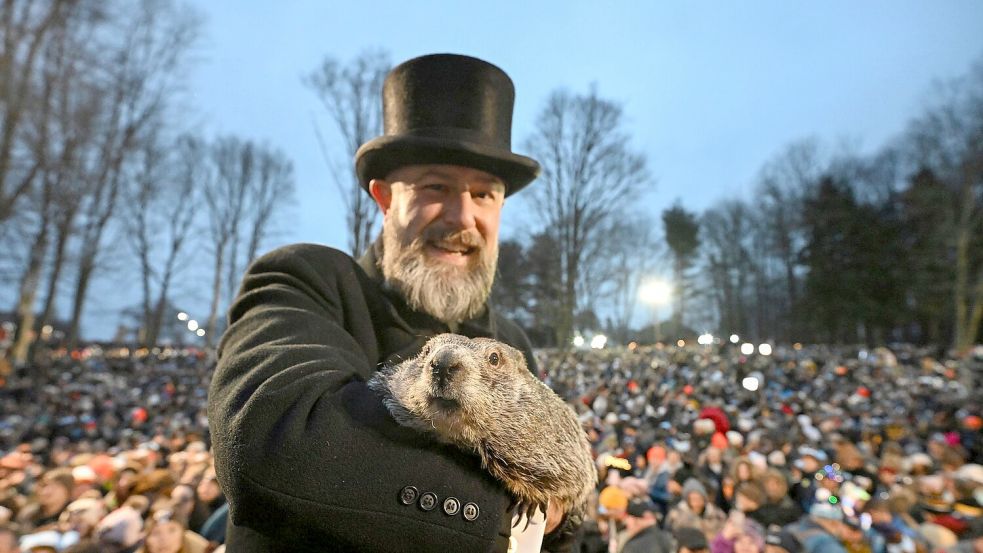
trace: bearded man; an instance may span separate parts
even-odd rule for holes
[[[430,336],[446,332],[499,339],[523,351],[531,370],[536,371],[530,345],[522,331],[486,305],[496,268],[500,214],[506,198],[534,180],[540,168],[535,160],[510,152],[513,83],[500,68],[472,57],[443,54],[412,59],[393,69],[383,85],[384,135],[365,143],[356,154],[356,173],[383,213],[383,235],[358,262],[337,250],[308,244],[282,247],[251,265],[229,314],[229,326],[219,346],[219,362],[210,387],[209,412],[217,474],[230,505],[229,551],[503,551],[509,546],[511,499],[474,457],[434,442],[395,423],[379,398],[365,384],[381,364],[416,355]],[[564,514],[550,512],[547,529],[555,528]]]

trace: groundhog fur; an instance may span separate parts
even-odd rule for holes
[[[480,338],[472,339],[452,334],[441,334],[429,340],[418,356],[382,368],[369,382],[370,388],[383,396],[385,405],[398,423],[480,456],[485,469],[502,483],[515,499],[520,513],[530,518],[537,508],[546,513],[548,500],[554,502],[567,514],[562,529],[574,530],[582,521],[588,498],[596,484],[597,477],[586,436],[572,408],[528,371],[523,353],[494,339]]]

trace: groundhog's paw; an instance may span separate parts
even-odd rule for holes
[[[509,510],[515,509],[516,518],[512,526],[514,529],[525,517],[525,523],[523,531],[527,529],[532,519],[538,512],[542,512],[544,516],[547,511],[547,504],[535,502],[514,500]]]

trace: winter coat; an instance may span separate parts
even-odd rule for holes
[[[228,550],[237,552],[272,551],[471,551],[506,550],[510,531],[509,497],[502,486],[481,468],[479,459],[396,424],[379,397],[365,385],[381,364],[416,355],[429,337],[452,329],[430,316],[410,309],[396,293],[383,287],[374,249],[358,262],[342,252],[322,246],[300,244],[277,249],[251,264],[229,313],[229,325],[219,345],[218,362],[210,387],[208,412],[218,478],[229,503]],[[518,327],[487,308],[478,318],[461,323],[454,331],[468,337],[494,337],[523,351],[531,371],[536,369],[529,341]]]

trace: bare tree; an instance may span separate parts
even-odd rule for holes
[[[24,153],[21,133],[32,109],[36,109],[45,102],[38,102],[36,94],[41,89],[37,85],[39,75],[43,70],[43,53],[52,35],[64,30],[71,13],[78,7],[79,2],[60,1],[6,0],[0,6],[0,222],[10,217],[17,201],[26,194],[43,166],[44,158]]]
[[[245,210],[246,219],[249,224],[249,237],[245,264],[251,263],[257,256],[260,247],[269,234],[276,211],[292,200],[294,189],[293,164],[281,151],[266,147],[262,147],[257,150],[257,165],[254,180],[251,182]]]
[[[567,345],[572,335],[575,315],[582,300],[577,296],[585,273],[585,254],[604,238],[604,233],[613,219],[619,217],[632,198],[629,192],[643,190],[648,182],[644,158],[629,149],[629,139],[623,128],[623,110],[617,103],[600,98],[593,87],[587,95],[573,95],[565,91],[553,92],[537,121],[536,130],[527,143],[527,149],[543,164],[541,183],[531,189],[530,199],[541,216],[541,222],[557,246],[561,289],[561,313],[556,323],[558,344]]]
[[[319,130],[315,128],[322,151],[346,207],[346,221],[349,232],[349,246],[353,255],[361,255],[371,242],[375,220],[375,206],[371,199],[361,187],[355,174],[353,161],[358,147],[382,132],[380,95],[383,81],[391,66],[388,54],[380,51],[365,51],[345,66],[334,58],[326,57],[320,67],[303,79],[304,83],[315,92],[330,116],[343,142],[345,156],[341,162],[331,155]]]
[[[603,264],[602,277],[606,299],[611,309],[616,341],[623,342],[627,340],[638,301],[638,296],[641,283],[660,267],[664,254],[655,234],[656,227],[651,219],[645,214],[638,212],[613,220],[612,225],[605,234],[607,238],[604,251],[593,257]]]
[[[203,183],[203,188],[213,260],[213,274],[212,297],[206,329],[206,344],[211,345],[216,332],[221,303],[223,273],[228,279],[227,287],[232,287],[237,277],[235,254],[232,250],[238,239],[240,222],[245,203],[254,161],[252,146],[234,137],[225,137],[217,140],[209,149],[214,175]]]
[[[93,69],[99,70],[104,102],[94,139],[88,175],[93,187],[83,209],[79,237],[82,248],[78,261],[67,343],[71,348],[78,342],[80,322],[90,283],[97,267],[107,226],[117,212],[117,205],[134,156],[142,140],[154,133],[150,130],[165,124],[168,104],[177,90],[178,79],[187,54],[199,33],[194,13],[164,0],[143,0],[126,10],[119,10],[118,19],[111,20],[102,30],[101,59],[109,60]]]
[[[276,212],[291,200],[294,187],[292,162],[280,151],[231,136],[217,139],[210,147],[211,177],[202,181],[213,261],[213,281],[212,298],[206,330],[206,344],[210,345],[218,329],[218,317],[224,304],[231,302],[244,266],[255,258],[264,240],[268,236]],[[240,246],[244,244],[245,255],[240,254]]]
[[[979,255],[983,247],[983,148],[983,59],[979,59],[967,75],[941,86],[931,104],[910,124],[907,140],[914,159],[927,168],[950,190],[957,206],[951,237],[955,263],[953,298],[955,325],[953,345],[960,352],[966,352],[979,334],[983,315],[983,256]]]
[[[72,198],[79,170],[79,149],[92,125],[93,107],[90,91],[80,76],[85,66],[78,52],[90,34],[94,14],[74,13],[72,27],[62,26],[51,29],[38,57],[37,82],[32,84],[32,109],[21,116],[21,138],[24,156],[34,160],[32,172],[40,182],[41,190],[26,195],[32,200],[34,210],[38,216],[37,230],[31,242],[31,249],[21,278],[16,309],[18,324],[12,355],[14,362],[20,364],[26,361],[36,325],[35,305],[52,233],[57,235],[56,252],[63,252],[64,244],[62,232],[65,198]]]
[[[143,142],[140,154],[140,165],[126,193],[127,201],[123,210],[126,234],[139,260],[142,292],[141,341],[146,346],[156,345],[171,285],[187,245],[199,203],[198,194],[204,169],[204,145],[200,139],[185,135],[176,140],[173,148],[150,139]]]

